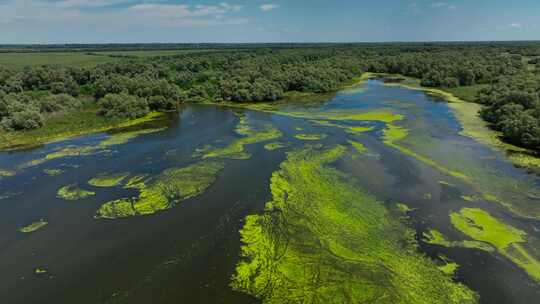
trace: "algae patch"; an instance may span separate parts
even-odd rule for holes
[[[0,169],[0,177],[10,177],[15,175],[16,174],[15,171],[7,170]]]
[[[46,269],[39,267],[35,269],[34,272],[37,275],[42,275],[47,273],[48,271]]]
[[[20,232],[25,233],[30,233],[38,230],[42,228],[48,224],[48,221],[41,219],[41,220],[34,222],[26,226],[19,229]]]
[[[528,273],[534,279],[540,283],[540,263],[537,258],[532,253],[528,251],[525,245],[527,236],[525,232],[504,223],[494,218],[484,210],[471,208],[462,208],[459,213],[453,213],[450,215],[452,224],[460,231],[471,238],[478,241],[487,243],[496,248],[498,252],[509,259]]]
[[[59,189],[57,193],[57,197],[61,199],[73,201],[86,198],[95,195],[95,192],[85,190],[81,188],[79,188],[77,184],[72,184],[63,187]]]
[[[451,247],[457,247],[482,250],[488,252],[493,252],[496,250],[492,246],[488,244],[483,242],[467,240],[459,241],[451,241],[446,238],[443,234],[436,230],[432,230],[423,233],[423,238],[426,243],[434,245],[437,245],[450,248]]]
[[[50,176],[57,176],[65,172],[65,171],[61,169],[56,169],[48,168],[43,170],[44,173]]]
[[[272,142],[274,143],[269,143],[264,146],[265,149],[269,151],[272,151],[284,148],[288,146],[287,144],[279,142]]]
[[[316,141],[325,139],[328,136],[325,134],[298,134],[294,136],[297,139],[307,141]]]
[[[202,159],[215,158],[224,158],[240,160],[250,159],[251,155],[246,151],[244,146],[277,139],[281,137],[282,133],[272,125],[265,125],[260,129],[255,129],[250,126],[249,125],[246,118],[242,116],[235,130],[237,134],[241,135],[242,137],[234,140],[227,146],[222,148],[206,147],[203,151]]]
[[[144,175],[135,176],[128,181],[124,187],[131,189],[137,189],[139,193],[138,197],[132,198],[124,198],[108,202],[102,205],[96,213],[96,218],[102,218],[113,219],[133,216],[148,215],[164,210],[172,208],[182,201],[201,194],[216,180],[217,174],[223,169],[224,164],[220,162],[204,161],[182,168],[175,168],[167,169],[157,176],[152,178],[148,178]]]
[[[119,173],[117,174],[101,174],[96,177],[95,177],[88,181],[88,184],[95,187],[113,187],[118,185],[122,183],[123,180],[129,176],[129,173]]]
[[[328,166],[345,154],[346,148],[341,145],[331,149],[321,150],[312,147],[288,153],[288,157],[271,179],[271,189],[273,200],[267,204],[264,214],[248,216],[241,231],[243,260],[239,262],[231,283],[234,289],[246,292],[263,300],[263,303],[362,303],[366,302],[391,303],[475,303],[478,299],[473,292],[441,271],[434,262],[418,252],[413,232],[390,214],[381,202],[358,188],[346,174]]]
[[[368,150],[362,143],[355,141],[349,140],[348,143],[354,148],[356,152],[363,154],[368,152]]]
[[[87,156],[106,151],[106,149],[112,146],[126,143],[130,140],[140,135],[154,133],[162,130],[165,128],[159,128],[157,129],[147,129],[118,133],[110,136],[96,145],[90,145],[80,146],[70,145],[53,152],[47,154],[43,157],[32,160],[21,165],[19,168],[23,169],[37,166],[49,161],[62,158],[70,157]]]

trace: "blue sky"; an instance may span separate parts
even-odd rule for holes
[[[352,0],[278,0],[272,1],[244,0],[195,1],[191,0],[0,0],[0,43],[64,43],[161,42],[341,42],[491,40],[540,40],[540,0],[445,0],[380,0],[376,1]]]

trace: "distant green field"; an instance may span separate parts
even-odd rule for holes
[[[66,52],[61,52],[57,53],[0,53],[0,66],[5,66],[9,68],[20,69],[24,68],[26,66],[34,66],[50,64],[67,66],[90,67],[102,63],[111,62],[120,59],[107,56],[92,55],[88,55],[84,53]]]
[[[4,53],[0,53],[0,66],[4,66],[16,69],[21,69],[27,66],[36,66],[50,64],[68,66],[91,67],[101,63],[116,61],[121,59],[110,56],[121,55],[138,57],[142,58],[158,56],[168,56],[182,54],[199,53],[220,51],[216,49],[185,49],[183,50],[137,50],[115,51],[91,52],[87,53],[83,52],[52,52],[18,53],[14,52]]]
[[[96,52],[92,52],[101,55],[121,55],[141,57],[167,56],[183,54],[200,53],[212,52],[221,51],[218,49],[186,49],[182,50],[142,50],[120,51],[112,51]]]

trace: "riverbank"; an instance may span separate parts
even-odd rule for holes
[[[515,165],[540,174],[540,158],[536,152],[532,150],[520,147],[504,142],[501,138],[501,133],[490,128],[486,122],[478,115],[483,106],[466,99],[467,97],[471,98],[475,95],[475,91],[479,90],[482,86],[470,87],[453,88],[446,89],[425,87],[420,84],[420,79],[405,76],[397,74],[371,73],[364,73],[361,79],[368,79],[381,78],[389,80],[385,84],[389,86],[399,86],[414,90],[419,90],[446,100],[463,128],[460,134],[474,139],[481,143],[498,150],[505,152],[508,159]]]
[[[72,112],[49,117],[46,121],[46,126],[37,129],[22,131],[7,131],[0,129],[0,151],[6,151],[35,148],[45,144],[65,140],[79,136],[95,133],[131,127],[156,120],[163,116],[165,113],[155,112],[151,112],[143,117],[131,120],[119,118],[107,118],[97,114],[98,108],[93,104],[86,102],[82,109]]]

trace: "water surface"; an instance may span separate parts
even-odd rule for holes
[[[346,145],[351,156],[338,161],[335,166],[352,177],[364,189],[392,208],[397,203],[405,203],[411,210],[404,222],[415,230],[420,250],[435,260],[448,259],[460,265],[454,277],[479,294],[482,303],[527,303],[540,296],[540,283],[520,266],[499,252],[488,252],[474,248],[448,247],[427,243],[423,234],[435,229],[454,241],[470,239],[452,225],[449,215],[467,207],[486,210],[492,217],[526,233],[525,248],[537,261],[540,256],[539,238],[540,178],[510,164],[503,153],[460,135],[461,126],[445,102],[418,91],[386,86],[381,81],[370,81],[361,89],[345,90],[324,100],[303,101],[258,111],[254,109],[191,105],[160,123],[148,126],[149,132],[127,131],[135,134],[112,144],[102,144],[119,134],[96,134],[46,145],[38,149],[0,154],[0,169],[13,171],[16,175],[0,177],[0,291],[3,303],[125,303],[259,303],[258,299],[230,288],[231,277],[240,258],[240,230],[247,215],[260,213],[271,196],[269,185],[271,175],[287,157],[286,153],[307,145],[320,144],[324,146]],[[243,136],[238,127],[242,120],[252,129],[259,130],[271,126],[281,132],[282,137],[244,145],[248,158],[217,157],[224,165],[213,183],[200,194],[150,215],[108,219],[95,218],[100,206],[112,200],[138,196],[137,190],[120,186],[94,187],[87,182],[100,174],[128,173],[134,175],[158,176],[163,170],[188,166],[203,161],[207,151],[226,147]],[[351,113],[382,112],[402,116],[400,120],[391,123],[408,130],[408,135],[396,142],[398,148],[383,140],[387,123],[376,119],[363,121],[342,118]],[[58,197],[57,191],[68,184],[96,194],[77,200],[70,201]],[[19,230],[41,219],[49,223],[34,232],[24,233]],[[367,150],[363,153],[355,153],[349,141],[360,142]],[[283,147],[273,150],[265,149],[264,145],[279,141]],[[348,132],[351,126],[371,128],[361,132]],[[67,148],[78,149],[79,153],[57,154]],[[61,169],[55,174],[46,174],[47,169]]]

